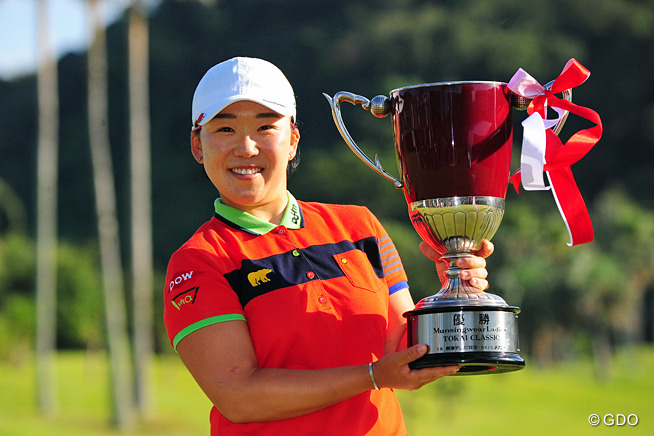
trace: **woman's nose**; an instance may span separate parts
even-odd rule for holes
[[[258,154],[258,150],[257,143],[249,135],[245,135],[236,140],[238,141],[235,147],[234,151],[236,155],[249,157]]]

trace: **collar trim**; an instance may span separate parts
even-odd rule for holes
[[[280,226],[263,220],[248,213],[224,204],[219,197],[214,203],[215,214],[222,220],[232,224],[237,228],[252,233],[262,235],[267,233],[275,229]],[[290,229],[299,229],[304,227],[304,221],[302,212],[299,204],[290,192],[287,191],[288,202],[283,216],[280,225]]]

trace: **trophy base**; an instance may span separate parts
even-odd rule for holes
[[[517,353],[471,352],[459,352],[457,353],[428,354],[410,363],[409,366],[412,369],[418,369],[441,366],[459,366],[460,370],[454,375],[470,375],[493,374],[516,371],[525,368],[525,361]]]
[[[517,314],[521,311],[516,307],[497,304],[497,298],[493,301],[495,305],[483,306],[477,301],[472,304],[460,300],[457,305],[451,300],[440,300],[429,297],[420,301],[415,309],[404,314],[407,319],[408,347],[420,343],[425,344],[430,348],[427,354],[408,365],[413,369],[441,366],[458,366],[462,367],[456,375],[469,375],[503,373],[524,369],[525,361],[519,356]]]

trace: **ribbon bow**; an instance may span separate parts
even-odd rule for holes
[[[558,208],[570,235],[570,246],[591,242],[594,237],[592,225],[587,209],[575,181],[570,167],[586,155],[599,140],[602,134],[602,124],[599,115],[594,111],[559,98],[554,95],[578,86],[585,82],[591,72],[572,58],[565,66],[561,74],[552,83],[548,90],[522,69],[518,70],[508,84],[508,88],[516,94],[531,99],[528,109],[529,117],[523,121],[523,140],[521,162],[521,169],[510,178],[517,192],[521,181],[525,190],[538,190],[551,189]],[[595,124],[593,127],[579,131],[572,135],[564,145],[552,128],[561,124],[568,112],[578,115]],[[546,119],[548,106],[552,108],[559,116],[554,119]],[[544,185],[543,172],[548,176],[549,186]]]

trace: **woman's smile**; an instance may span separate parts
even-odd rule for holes
[[[233,169],[229,170],[238,175],[252,175],[256,174],[261,173],[263,169],[261,168],[231,168]]]

